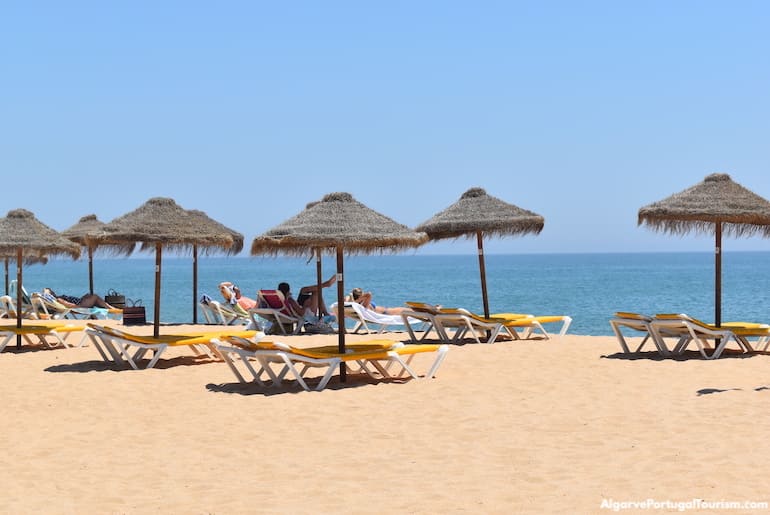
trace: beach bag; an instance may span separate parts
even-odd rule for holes
[[[134,301],[128,299],[130,306],[126,306],[122,308],[123,312],[123,325],[127,326],[138,325],[142,325],[146,324],[146,315],[145,306],[141,305],[142,303],[141,299]]]
[[[105,302],[106,302],[116,308],[124,308],[126,304],[126,300],[124,295],[119,294],[116,290],[110,288],[104,298]]]
[[[304,333],[313,334],[331,334],[336,332],[330,322],[334,317],[327,317],[319,318],[313,315],[305,314],[303,327]]]

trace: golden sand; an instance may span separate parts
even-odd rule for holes
[[[767,408],[770,397],[770,355],[728,356],[715,361],[658,359],[651,353],[634,360],[620,356],[618,343],[611,337],[569,336],[561,339],[453,346],[434,380],[374,382],[355,376],[343,387],[335,378],[323,392],[304,392],[291,383],[278,390],[240,385],[223,362],[190,357],[182,349],[171,349],[156,369],[136,371],[105,365],[93,347],[48,350],[30,345],[18,353],[11,347],[0,355],[0,374],[5,384],[5,399],[0,410],[5,432],[0,451],[3,486],[1,513],[463,513],[612,513],[601,502],[654,501],[769,501],[765,475],[770,455]],[[336,343],[336,334],[280,338],[294,346]],[[367,336],[349,336],[348,341],[366,340]],[[758,510],[728,510],[734,514]]]

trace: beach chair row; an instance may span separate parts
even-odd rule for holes
[[[256,342],[257,331],[244,330],[221,330],[188,334],[162,335],[157,338],[141,336],[111,327],[90,323],[85,330],[103,360],[121,365],[127,364],[136,370],[153,368],[168,347],[188,347],[196,356],[205,355],[213,359],[219,358],[223,359],[240,383],[246,383],[245,374],[239,370],[239,365],[250,375],[253,381],[261,386],[280,386],[288,373],[305,390],[323,390],[343,364],[357,364],[357,370],[377,379],[396,379],[406,377],[417,379],[421,377],[415,370],[412,362],[417,355],[429,353],[436,355],[423,377],[434,377],[448,350],[447,345],[407,345],[393,340],[379,340],[349,345],[346,353],[339,353],[335,347],[296,348],[280,342]],[[307,371],[320,367],[327,369],[314,386],[307,382]],[[155,355],[142,367],[144,355],[151,350]]]
[[[412,341],[419,342],[427,340],[433,332],[440,343],[459,343],[467,338],[478,343],[494,343],[501,335],[508,339],[517,340],[535,337],[550,340],[550,336],[542,324],[561,323],[558,335],[561,337],[565,335],[572,321],[571,317],[564,315],[535,316],[530,314],[500,313],[485,317],[461,308],[445,308],[421,302],[406,302],[410,309],[402,313],[402,319]],[[422,334],[419,338],[416,333],[422,330]],[[415,321],[421,325],[416,327]]]
[[[642,334],[643,338],[634,353],[640,352],[648,342],[652,343],[660,355],[666,357],[680,356],[693,345],[704,359],[719,359],[731,342],[735,344],[739,352],[746,353],[761,350],[766,351],[770,342],[770,325],[761,323],[739,322],[727,322],[718,327],[708,324],[684,314],[659,314],[654,317],[632,312],[617,312],[609,322],[624,354],[632,353],[622,329],[629,329]]]
[[[236,336],[213,339],[217,349],[239,382],[248,383],[247,376],[261,386],[280,386],[288,374],[304,389],[319,391],[325,388],[333,376],[342,366],[355,365],[358,371],[376,379],[396,379],[406,377],[416,379],[434,377],[448,351],[448,345],[417,345],[387,340],[378,340],[348,345],[345,353],[340,353],[335,346],[300,348],[277,342],[255,342]],[[435,356],[424,375],[418,375],[412,364],[415,356],[429,354]],[[313,386],[306,381],[308,371],[316,368],[325,369],[317,384]],[[248,373],[242,372],[239,366]]]
[[[68,307],[37,292],[27,296],[29,302],[24,302],[21,311],[22,318],[41,320],[84,319],[121,319],[123,310],[116,309]],[[16,301],[10,295],[2,295],[0,299],[0,318],[13,319],[17,317]]]

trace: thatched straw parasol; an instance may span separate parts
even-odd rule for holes
[[[350,254],[365,254],[414,248],[427,241],[427,235],[416,232],[369,208],[356,200],[348,193],[330,193],[319,202],[309,204],[303,211],[254,239],[251,248],[251,255],[274,255],[281,254],[299,256],[313,252],[334,251],[336,255],[337,275],[337,301],[339,328],[339,352],[345,352],[344,295],[343,252]],[[345,368],[341,367],[341,380],[345,381]]]
[[[715,237],[715,325],[721,326],[721,244],[722,234],[741,236],[760,234],[766,237],[770,236],[770,202],[742,186],[732,181],[729,175],[716,173],[708,176],[700,183],[660,201],[641,208],[638,214],[638,225],[646,225],[655,230],[681,235],[690,232],[709,234],[714,233]]]
[[[209,217],[205,212],[198,210],[188,210],[188,214],[193,218],[196,225],[200,233],[229,234],[233,240],[232,246],[223,251],[229,255],[237,254],[242,251],[244,244],[244,236],[240,233],[229,228]],[[198,269],[197,265],[198,257],[198,243],[193,243],[193,306],[193,324],[197,324],[198,299],[198,277],[197,273]],[[203,252],[207,254],[212,250],[224,250],[220,247],[206,247]]]
[[[22,270],[26,251],[29,257],[45,258],[55,255],[68,255],[77,260],[80,254],[80,247],[36,219],[33,213],[24,209],[17,209],[8,212],[5,218],[0,219],[0,255],[7,256],[16,254],[17,272],[17,327],[21,328],[23,274]],[[17,348],[21,346],[21,335],[17,335]]]
[[[95,214],[90,214],[80,218],[78,222],[69,228],[62,232],[62,235],[72,241],[86,247],[88,255],[88,263],[89,293],[94,294],[93,265],[93,257],[97,246],[94,242],[89,243],[88,236],[98,234],[106,224],[100,221]],[[132,253],[134,247],[133,243],[125,245],[119,245],[116,251],[119,253],[128,255]]]
[[[233,236],[228,233],[215,234],[201,231],[200,220],[178,205],[172,199],[156,197],[151,199],[135,210],[113,220],[102,228],[101,232],[96,235],[86,236],[87,243],[99,244],[122,245],[142,242],[142,250],[155,249],[156,261],[154,303],[154,336],[159,337],[159,323],[162,250],[164,247],[175,251],[186,250],[196,244],[204,248],[217,247],[226,250],[233,246]]]
[[[483,249],[483,235],[507,236],[531,233],[539,235],[544,225],[544,218],[536,213],[520,208],[489,195],[481,188],[472,188],[463,193],[459,200],[427,221],[417,226],[415,230],[425,232],[433,240],[476,236],[477,242],[484,313],[486,317],[490,315],[487,292],[485,265]]]

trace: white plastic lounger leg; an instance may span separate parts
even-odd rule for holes
[[[218,348],[220,355],[225,362],[236,377],[240,383],[244,384],[247,382],[243,376],[237,368],[234,363],[231,356],[231,352],[219,346]],[[240,354],[239,357],[240,360]]]
[[[161,344],[154,349],[154,357],[150,361],[146,367],[147,370],[153,368],[167,348],[169,346],[165,344]]]
[[[438,348],[436,358],[427,373],[426,372],[425,378],[433,378],[445,358],[448,351],[448,346],[443,345]]]

